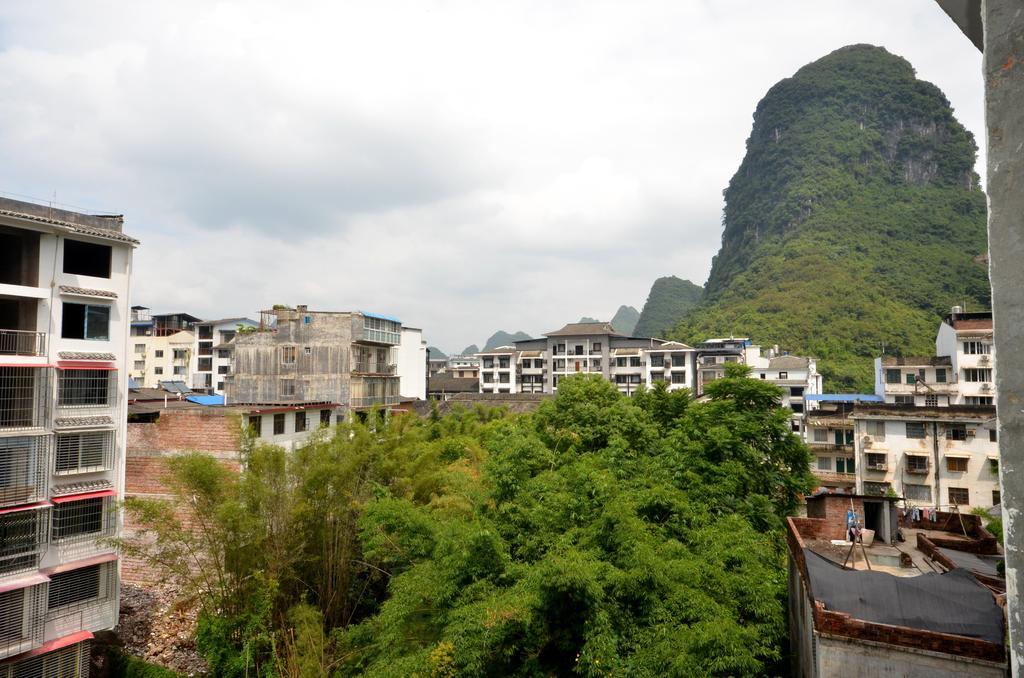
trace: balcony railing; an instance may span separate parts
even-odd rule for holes
[[[351,398],[351,406],[357,408],[373,407],[377,405],[384,406],[398,404],[400,401],[400,395],[391,395],[385,396],[381,395],[379,396],[364,396]]]
[[[29,367],[0,367],[0,430],[30,430],[45,427],[47,420],[51,398],[49,388],[51,370],[47,368]]]
[[[59,416],[80,416],[92,414],[109,414],[117,401],[117,370],[79,369],[63,369],[59,371],[57,394],[57,405]]]
[[[0,355],[37,356],[46,355],[46,332],[5,329],[0,329]]]
[[[37,574],[26,579],[27,585],[0,593],[0,659],[10,657],[33,649],[43,644],[48,583],[45,576]]]
[[[367,374],[376,374],[391,375],[395,374],[397,367],[394,363],[383,363],[372,361],[355,361],[352,370],[354,373]]]

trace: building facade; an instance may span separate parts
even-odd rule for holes
[[[123,233],[123,218],[88,215],[0,198],[0,543],[0,676],[88,676],[89,642],[95,632],[110,629],[117,623],[119,604],[119,563],[117,551],[104,540],[120,533],[117,500],[123,494],[128,345],[130,320],[129,289],[133,249],[139,242]]]
[[[162,381],[179,381],[187,384],[190,375],[195,373],[197,362],[194,326],[200,319],[189,314],[181,313],[152,315],[147,307],[133,306],[131,312],[129,374],[139,386],[156,389]]]
[[[427,399],[427,379],[428,369],[427,346],[421,329],[402,326],[401,331],[401,341],[397,350],[396,361],[397,372],[400,380],[400,393],[402,397],[423,400]]]
[[[195,391],[225,396],[225,380],[232,372],[234,357],[234,340],[239,331],[249,331],[256,328],[259,323],[248,318],[236,317],[198,322],[195,326],[195,345],[193,350],[195,370],[192,377],[191,388]]]

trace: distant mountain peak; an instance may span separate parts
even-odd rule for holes
[[[652,286],[650,293],[634,327],[633,334],[644,337],[662,337],[672,328],[681,322],[688,312],[698,304],[703,294],[703,288],[689,281],[673,276],[666,276],[657,279]]]

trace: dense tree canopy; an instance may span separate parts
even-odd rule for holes
[[[247,449],[245,470],[238,476],[198,453],[174,462],[178,493],[201,518],[199,532],[187,532],[166,504],[135,500],[128,505],[160,538],[154,542],[145,535],[126,547],[147,554],[205,594],[197,643],[218,675],[374,676],[585,675],[759,675],[773,670],[785,655],[785,576],[781,521],[811,484],[808,451],[791,432],[775,386],[746,378],[743,367],[731,366],[728,376],[708,386],[708,402],[691,402],[687,392],[667,392],[663,386],[626,398],[602,378],[586,375],[560,381],[558,396],[531,415],[507,416],[487,409],[422,420],[394,417],[385,424],[344,426],[292,455],[262,444]]]

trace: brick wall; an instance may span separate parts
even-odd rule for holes
[[[239,469],[240,433],[237,418],[217,410],[169,410],[162,413],[155,423],[128,423],[125,481],[125,496],[164,499],[171,499],[167,483],[169,472],[167,462],[168,458],[190,451],[204,452],[218,459],[227,467],[235,471]],[[126,556],[122,560],[122,579],[125,583],[141,585],[152,584],[161,580],[163,575],[154,571],[142,560]],[[137,527],[126,513],[124,528],[125,536],[129,538]],[[189,516],[182,514],[181,518],[187,523]]]
[[[846,514],[852,503],[854,510],[863,521],[864,515],[864,506],[862,498],[839,495],[820,495],[807,500],[807,514],[809,518],[823,519],[828,525],[827,531],[821,534],[816,534],[815,538],[832,539],[846,539]]]

